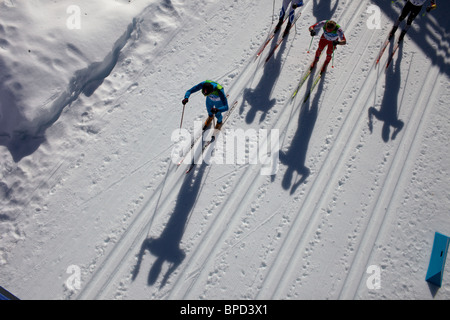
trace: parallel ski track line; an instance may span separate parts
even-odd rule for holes
[[[259,188],[260,183],[255,183],[256,180],[263,180],[268,178],[259,174],[260,166],[253,166],[248,168],[241,178],[235,183],[238,187],[233,190],[226,203],[220,210],[221,211],[215,214],[216,218],[211,222],[211,226],[207,231],[200,242],[199,246],[190,258],[179,273],[188,275],[184,278],[180,276],[176,279],[169,295],[167,299],[185,299],[196,282],[202,271],[206,269],[206,265],[210,263],[211,259],[215,259],[217,255],[214,251],[220,250],[219,245],[230,231],[222,226],[227,225],[233,225],[233,222],[241,217],[240,212],[245,209],[236,210],[231,207],[246,208],[248,202],[253,201],[253,198],[248,196],[254,190]],[[254,59],[254,55],[251,55],[250,60],[230,89],[230,95],[236,85],[238,93],[234,96],[241,97],[246,87],[253,81],[254,75],[260,70],[261,64],[253,66]],[[274,128],[278,122],[284,120],[280,116],[276,123],[271,127]],[[253,67],[255,68],[252,76],[247,75]],[[212,248],[211,252],[205,253],[208,247]],[[244,84],[239,85],[242,75]],[[282,115],[286,112],[287,108],[283,108]],[[303,8],[307,7],[310,3],[309,1]],[[195,266],[196,261],[202,261]],[[186,284],[189,280],[193,280],[190,283]],[[211,240],[214,236],[217,240]],[[212,241],[216,244],[211,246]],[[241,196],[246,193],[246,197]],[[203,258],[199,257],[201,255],[205,256]],[[183,285],[187,288],[182,289]],[[237,202],[233,200],[237,198]]]
[[[415,161],[411,157],[411,151],[419,138],[417,134],[424,125],[424,116],[434,104],[430,103],[441,85],[436,85],[440,76],[439,68],[431,65],[426,78],[423,82],[423,87],[429,87],[430,90],[421,90],[417,97],[415,105],[411,107],[410,117],[401,139],[397,146],[390,165],[385,174],[386,177],[382,185],[378,188],[380,191],[374,204],[370,219],[366,226],[366,229],[362,232],[363,236],[356,251],[351,267],[342,286],[339,296],[340,299],[354,299],[361,284],[364,276],[367,265],[373,253],[372,248],[380,237],[381,232],[386,226],[386,222],[389,218],[389,213],[392,212],[391,207],[396,203],[392,200],[397,197],[399,181],[407,174],[406,169],[410,167],[406,164]],[[406,154],[398,151],[406,147]]]
[[[221,210],[220,214],[217,214],[217,217],[221,217],[220,219],[216,217],[216,220],[219,219],[219,221],[214,221],[212,226],[216,226],[216,229],[221,228],[223,229],[222,233],[221,236],[218,237],[216,242],[219,243],[223,238],[226,232],[226,228],[224,230],[221,223],[225,219],[226,215],[223,214],[223,211],[228,211],[224,209],[226,208],[227,210],[229,206],[233,206],[232,204],[228,205],[228,203],[232,203],[234,201],[228,201],[226,206]],[[113,259],[110,256],[106,257],[103,263],[101,268],[99,268],[97,274],[98,274],[102,273],[100,271],[106,270],[106,264]],[[138,234],[140,235],[139,236],[135,238],[132,247],[128,248],[130,252],[131,251],[139,244],[139,239],[140,237],[142,241],[142,231],[144,228]],[[246,75],[249,70],[248,70],[251,66],[251,59],[250,61],[244,69],[244,71],[239,75],[237,81],[236,79],[236,83],[239,83],[240,78],[245,75]],[[247,177],[248,175],[252,175],[253,172],[251,170],[247,170],[245,174],[245,177],[241,178],[240,181],[244,180],[248,182],[251,177]],[[112,276],[111,276],[107,278],[107,283],[101,287],[103,291],[107,285],[113,281]],[[198,252],[203,253],[203,250],[199,250],[202,248],[197,248],[197,249],[194,256],[190,259],[191,261],[200,253]],[[262,178],[259,174],[256,174],[256,175],[251,182],[256,182],[254,181],[258,179],[262,179]],[[233,217],[232,217],[228,220],[230,221],[235,217],[239,218],[238,212],[234,211]],[[136,234],[134,233],[129,233],[130,228],[125,232],[127,233],[122,236],[128,238],[126,234]],[[121,242],[129,242],[127,241],[123,241],[126,239],[122,239],[115,245],[124,244]],[[206,261],[201,265],[204,266],[197,270],[201,271],[204,267],[206,265],[207,261]],[[142,209],[141,214],[133,221],[133,225],[137,220],[137,218],[146,210]],[[251,81],[251,77],[250,79],[247,79],[247,83],[242,87],[245,88],[247,84]],[[259,187],[259,184],[256,184],[252,183],[251,186],[255,185],[254,189]],[[169,194],[165,203],[168,203],[171,198]],[[243,201],[247,202],[249,202],[252,200],[248,200],[242,199],[240,203],[241,205]],[[207,259],[211,259],[214,255],[209,254]],[[213,231],[208,231],[208,233],[204,236],[206,237]],[[190,265],[190,263],[187,263],[185,269],[187,269]],[[181,281],[181,277],[178,277],[177,282]],[[195,281],[188,287],[191,288],[193,284],[194,286]],[[174,290],[173,290],[170,295],[173,295],[176,290]],[[218,249],[214,249],[218,246],[213,246],[213,250],[217,250]],[[189,290],[185,291],[185,295],[190,291],[187,291]],[[117,273],[118,272],[114,271],[113,275]],[[240,92],[240,95],[243,91],[243,88]],[[238,206],[241,207],[246,207],[246,205],[242,206]],[[121,265],[117,266],[115,270],[119,267]],[[124,259],[123,258],[119,261],[123,261]],[[82,297],[83,296],[80,292],[80,296]],[[229,198],[233,200],[234,197]],[[243,188],[238,188],[238,190],[242,189]],[[176,289],[176,283],[174,288],[175,289]],[[281,116],[280,119],[284,119]],[[232,90],[231,89],[230,87],[230,93]],[[216,225],[220,224],[220,226]],[[244,184],[241,185],[244,186]],[[115,249],[112,250],[115,251]],[[153,198],[154,194],[152,197]]]
[[[345,156],[354,145],[350,142],[356,140],[360,133],[354,129],[368,112],[362,108],[358,108],[361,104],[357,102],[362,98],[366,92],[369,98],[373,91],[373,81],[370,81],[375,75],[372,69],[365,79],[357,95],[353,100],[353,104],[348,106],[349,111],[337,134],[333,144],[321,166],[317,171],[318,173],[307,193],[304,196],[301,206],[296,213],[293,221],[274,260],[274,264],[269,270],[262,284],[263,290],[258,294],[257,299],[278,299],[283,294],[283,290],[290,285],[290,278],[282,276],[291,273],[295,267],[295,262],[300,261],[299,257],[303,254],[302,248],[307,240],[315,231],[314,227],[322,216],[316,211],[327,198],[328,193],[336,186],[331,181],[336,181],[336,177],[339,173],[334,169],[341,166],[346,160]],[[358,55],[359,59],[349,61],[348,66],[355,68],[360,65],[352,62],[356,60],[364,62],[362,56],[355,52],[354,55]],[[361,2],[355,10],[352,20],[361,12],[363,4]],[[265,292],[264,288],[276,288],[275,292]],[[345,86],[340,91],[344,93],[350,80],[346,80]],[[369,44],[374,34],[372,33],[368,40]],[[364,52],[370,49],[366,45]],[[365,39],[362,34],[359,39]],[[350,10],[344,10],[350,13]],[[340,17],[341,20],[346,17]]]
[[[247,197],[253,193],[250,191],[258,188],[260,184],[256,181],[262,177],[255,176],[251,181],[250,186],[254,186],[250,189],[250,187],[244,188]],[[200,273],[204,270],[206,265],[209,261],[205,261],[194,271],[190,274],[195,274],[194,278],[195,278],[194,282],[198,279]],[[241,181],[247,182],[252,177],[247,177],[251,173],[246,172],[244,177],[242,177],[236,185],[243,186],[248,185]],[[217,238],[216,245],[212,247],[216,249],[218,243],[219,245],[221,240],[222,242],[226,235],[224,230],[219,238]],[[232,217],[230,217],[227,224],[232,226],[232,222],[236,217],[240,217],[239,212],[235,212]],[[278,119],[277,123],[285,120],[283,116],[288,109],[284,107]],[[217,256],[211,253],[209,253],[205,259],[210,259]],[[244,200],[240,200],[239,204],[239,208],[245,208],[244,204]],[[186,295],[188,292],[190,288],[191,290],[194,284],[195,283],[191,283],[186,291]],[[361,2],[356,11],[360,12],[363,5]],[[223,211],[228,212],[224,208],[218,215],[220,216],[225,215]],[[234,199],[233,193],[228,199],[229,202],[233,202],[232,199]],[[247,203],[251,201],[252,200],[245,200]],[[289,99],[286,104],[290,103]],[[187,298],[185,294],[183,298]],[[286,124],[284,125],[289,125],[289,122]],[[364,115],[364,112],[360,113]],[[275,128],[275,125],[271,126]],[[189,278],[193,278],[191,275]],[[290,229],[295,229],[294,227]],[[241,211],[245,209],[241,209]]]
[[[152,209],[156,198],[160,196],[160,193],[167,183],[167,176],[171,170],[169,169],[164,178],[147,201],[145,206],[135,216],[120,238],[106,256],[97,259],[102,261],[100,265],[95,271],[87,283],[77,295],[77,299],[97,299],[108,293],[107,289],[113,284],[116,277],[120,275],[119,270],[123,268],[129,268],[123,262],[133,254],[136,254],[136,248],[138,248],[148,235],[148,231],[153,221],[164,212],[166,212],[168,206],[177,195],[170,193],[164,198],[159,205],[158,212],[161,214],[155,213],[149,219],[145,213]],[[228,91],[231,97],[236,96],[232,101],[239,99],[243,92],[242,88],[236,95],[232,94],[234,86],[244,79],[244,88],[254,79],[249,74],[253,66],[256,73],[261,64],[254,65],[254,55],[251,55],[244,67],[242,72],[238,75],[233,84]],[[170,185],[177,190],[184,179],[172,175]],[[212,12],[214,8],[209,9]],[[169,41],[166,46],[170,43]]]
[[[167,183],[169,173],[173,171],[170,163],[167,172],[146,203],[140,211],[134,215],[133,219],[127,228],[122,234],[120,238],[109,251],[106,255],[95,258],[95,263],[100,264],[91,275],[89,279],[85,281],[86,285],[77,293],[76,299],[98,299],[102,294],[106,294],[107,289],[111,284],[121,268],[124,267],[122,262],[132,254],[136,254],[136,247],[139,247],[145,239],[154,220],[163,214],[154,212],[149,218],[147,214],[153,207],[160,196]],[[163,43],[164,45],[159,48],[157,52],[163,52],[169,45],[179,34],[178,30],[183,29],[181,24],[177,29],[170,33],[170,37]],[[158,212],[165,212],[166,208],[173,200],[173,196],[170,193],[160,202]],[[178,188],[184,180],[172,174],[170,181],[171,187]],[[138,74],[139,79],[150,66],[146,66],[143,71]],[[212,5],[208,11],[210,14],[217,9]],[[182,18],[182,23],[187,23],[191,21],[187,18]],[[118,99],[123,97],[119,94]]]
[[[102,257],[97,257],[98,261],[93,262],[98,265],[88,281],[78,293],[77,299],[97,299],[103,292],[121,266],[117,261],[123,262],[126,256],[132,253],[134,254],[133,249],[144,241],[147,234],[143,234],[150,226],[158,214],[153,214],[148,217],[148,213],[156,203],[167,182],[168,175],[171,165],[170,163],[168,170],[164,178],[155,189],[150,197],[140,211],[136,213],[134,218],[129,224],[113,247],[109,249],[107,254]],[[178,186],[182,180],[174,181],[177,177],[172,175],[171,187]],[[165,207],[171,198],[167,196],[159,207]]]
[[[94,258],[94,263],[100,263],[97,261],[102,261],[99,267],[91,274],[89,279],[83,287],[77,294],[76,299],[86,299],[85,297],[89,295],[97,297],[101,291],[92,287],[94,283],[99,283],[105,276],[101,273],[106,269],[108,269],[108,265],[113,258],[120,254],[120,249],[118,253],[117,251],[121,246],[120,242],[128,238],[130,233],[129,230],[135,228],[136,223],[141,221],[142,218],[149,209],[152,209],[147,207],[153,205],[155,196],[157,196],[164,186],[167,177],[164,177],[160,184],[156,187],[154,192],[147,201],[147,203],[141,211],[135,215],[129,225],[120,238],[120,240],[116,243],[114,245],[110,252],[104,256]],[[163,42],[152,54],[158,59],[161,55],[161,54],[175,38],[179,34],[178,28],[170,32],[168,37]],[[146,66],[137,74],[136,79],[138,79],[143,76],[148,69],[156,64],[154,59],[150,64]],[[117,96],[115,101],[118,102],[124,98],[124,95],[128,89],[128,87],[123,87]],[[147,6],[142,13],[136,18],[140,20],[144,17],[151,8]],[[180,28],[189,21],[186,17],[181,19]],[[133,174],[146,166],[144,164],[131,172]],[[99,117],[102,118],[106,115],[106,111]],[[150,222],[156,217],[152,216]],[[140,24],[139,20],[136,24]],[[123,179],[123,178],[116,182],[116,183]],[[92,200],[91,197],[88,201]]]

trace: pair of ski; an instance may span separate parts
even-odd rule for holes
[[[399,39],[395,44],[393,50],[389,56],[386,64],[385,69],[389,69],[388,68],[392,62],[397,50],[402,42],[403,41]],[[376,60],[375,65],[378,65],[386,49],[390,42],[392,37],[389,35],[388,37],[383,44],[379,53]]]
[[[299,91],[311,74],[314,69],[314,68],[309,67],[304,73],[301,78],[296,88],[291,96],[291,101],[294,100],[294,99]],[[323,64],[318,75],[316,77],[311,87],[304,97],[303,103],[305,103],[309,98],[311,94],[314,90],[317,85],[320,81],[324,72],[325,72],[324,65],[326,64]]]
[[[202,157],[205,151],[209,146],[215,142],[216,138],[220,132],[223,127],[225,123],[228,119],[230,115],[235,108],[238,102],[239,101],[235,100],[232,106],[228,111],[226,115],[223,120],[222,125],[220,128],[215,128],[210,140],[207,141],[203,144],[201,152],[199,156],[200,157]],[[192,150],[199,140],[204,138],[204,132],[205,134],[207,128],[205,126],[204,128],[199,136],[191,142],[191,146],[190,147],[186,153],[178,163],[178,167],[179,166],[183,163],[187,156],[188,155],[192,153]],[[196,161],[196,156],[194,152],[192,160],[190,164],[185,173],[188,174],[195,167]]]
[[[274,54],[278,48],[287,37],[288,34],[297,21],[300,17],[301,15],[301,11],[295,15],[293,22],[290,25],[286,26],[285,30],[282,36],[277,42],[268,55],[265,60],[266,64],[271,58]],[[264,50],[272,40],[278,32],[281,32],[281,26],[280,28],[272,30],[269,36],[266,41],[260,48],[257,52],[255,59],[256,60],[260,57]],[[283,21],[282,25],[284,25],[284,23],[287,19],[287,16]]]

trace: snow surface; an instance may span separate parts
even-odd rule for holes
[[[259,61],[253,57],[273,26],[282,1],[204,0],[105,0],[87,1],[1,0],[0,5],[0,204],[0,284],[22,299],[450,299],[450,264],[446,264],[443,286],[439,289],[425,281],[435,231],[450,235],[449,202],[449,160],[450,42],[449,1],[439,1],[437,10],[418,17],[386,73],[383,68],[393,45],[389,46],[378,69],[372,64],[402,6],[402,2],[337,0],[331,1],[306,0],[296,27],[266,66],[263,59],[274,44],[270,44]],[[276,175],[262,175],[262,163],[200,164],[188,175],[172,161],[172,133],[179,130],[184,92],[206,78],[220,82],[237,106],[223,128],[224,135],[232,129],[279,130],[280,152]],[[316,21],[332,18],[342,26],[349,44],[338,48],[334,63],[305,104],[301,101],[314,80],[311,76],[293,102],[289,97],[317,47],[318,37],[307,53],[311,37],[306,29]],[[204,97],[194,93],[184,112],[183,128],[193,133],[195,122],[205,120]],[[369,27],[374,15],[373,4],[381,10],[381,29]],[[380,282],[373,282],[374,270],[380,270]],[[80,282],[72,282],[79,269]]]

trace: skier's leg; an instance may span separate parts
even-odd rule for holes
[[[218,112],[215,114],[216,120],[217,118],[217,123],[222,123],[223,119],[222,112]],[[222,102],[220,101],[215,101],[214,103],[214,107],[218,109],[218,108],[222,107]]]
[[[279,21],[275,29],[275,32],[278,32],[280,29],[284,19],[286,12],[288,6],[290,2],[290,0],[283,0],[282,7],[280,10],[279,17]]]
[[[413,11],[415,6],[410,2],[408,1],[405,5],[398,20],[396,24],[398,26],[399,23],[405,19],[408,15],[409,14]]]
[[[328,48],[327,49],[326,56],[327,54],[326,59],[324,63],[324,65],[322,69],[322,72],[326,69],[328,65],[332,58],[333,52],[335,48],[332,41],[328,41],[327,39]]]
[[[318,61],[323,50],[328,43],[328,39],[327,41],[323,35],[322,36],[319,42],[318,49],[316,50],[315,59],[311,67],[313,68]]]
[[[213,105],[211,100],[210,100],[208,96],[206,99],[206,107],[208,115],[208,116],[203,126],[203,130],[206,130],[208,126],[209,126],[212,121],[214,117],[214,116],[211,112],[211,110],[214,105]]]
[[[420,12],[422,8],[422,6],[413,6],[413,7],[410,12],[407,22],[407,23],[401,34],[399,39],[400,41],[403,40],[404,36],[411,26],[414,20]]]
[[[292,24],[294,20],[295,16],[295,9],[293,9],[291,8],[289,16],[289,23]]]
[[[399,17],[395,23],[390,33],[390,37],[388,38],[392,38],[398,28],[399,24],[407,17],[414,8],[415,7],[412,3],[408,1],[402,10],[402,11]]]
[[[214,101],[212,100],[208,97],[206,99],[206,109],[208,113],[208,115],[209,117],[213,117],[213,112],[212,114],[211,110],[214,106]]]

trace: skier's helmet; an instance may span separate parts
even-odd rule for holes
[[[335,30],[336,28],[336,22],[332,20],[328,20],[325,26],[326,30],[329,32],[331,32]]]
[[[204,96],[208,96],[210,94],[214,91],[214,88],[212,84],[208,82],[205,82],[202,87],[202,93]]]

